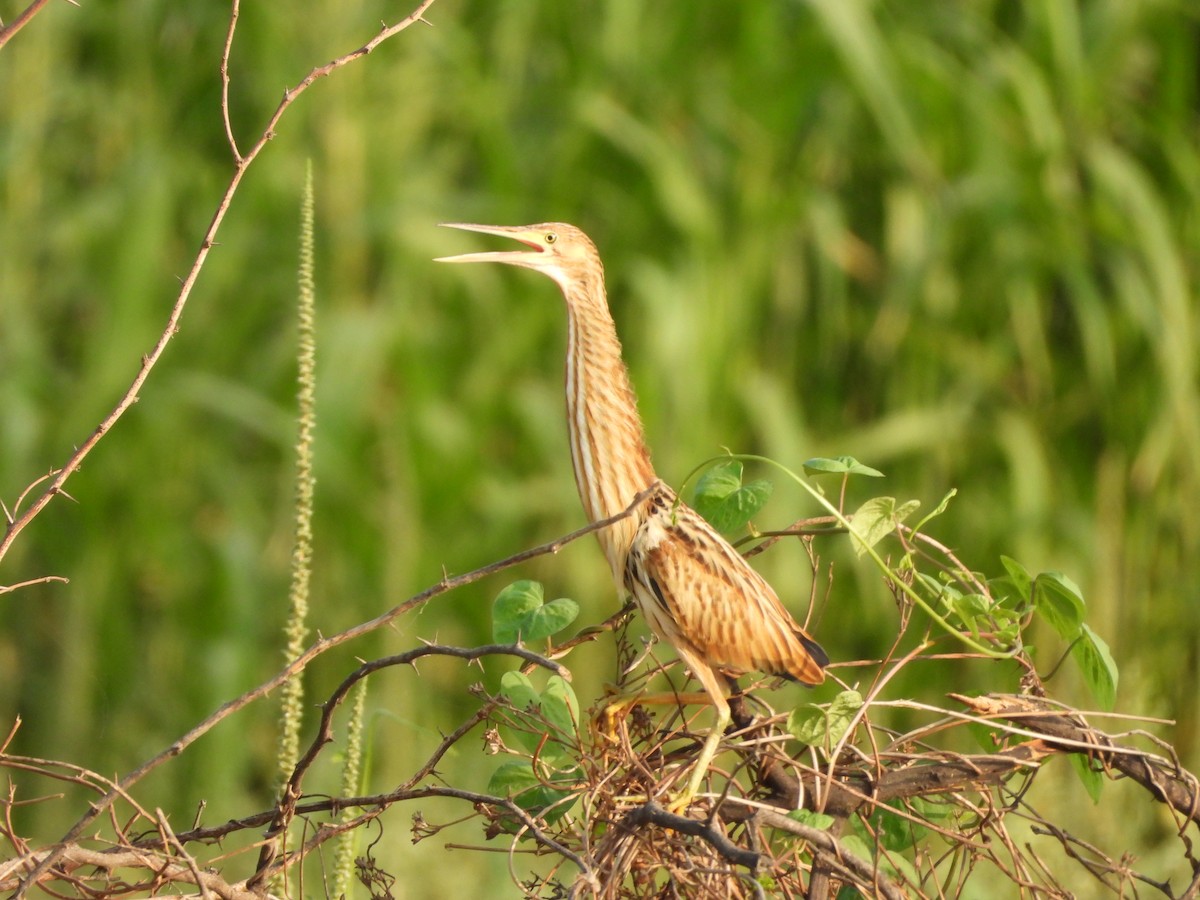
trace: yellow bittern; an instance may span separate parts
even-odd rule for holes
[[[772,588],[715,529],[658,480],[652,465],[616,329],[607,304],[602,263],[593,242],[578,228],[561,222],[515,227],[446,223],[450,227],[517,239],[531,250],[475,253],[441,258],[442,262],[497,262],[529,268],[553,278],[566,300],[568,330],[565,381],[568,430],[575,479],[586,515],[593,522],[622,513],[642,491],[653,488],[634,513],[597,533],[619,591],[630,593],[655,634],[672,645],[712,699],[718,718],[700,753],[685,792],[672,806],[683,809],[699,789],[731,717],[718,672],[733,675],[756,670],[813,685],[822,683],[828,658],[820,646],[795,622]]]

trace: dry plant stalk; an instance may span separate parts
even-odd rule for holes
[[[5,509],[7,525],[0,539],[1,562],[19,535],[57,495],[65,494],[65,484],[98,443],[137,400],[141,389],[178,330],[183,311],[210,253],[217,243],[216,238],[247,171],[277,132],[280,121],[295,102],[313,83],[366,56],[382,43],[420,21],[436,0],[421,0],[410,14],[392,25],[385,24],[376,35],[360,47],[312,70],[294,86],[287,90],[250,149],[244,153],[239,149],[232,125],[229,102],[229,61],[239,16],[240,0],[232,0],[231,13],[220,63],[222,82],[221,112],[227,141],[234,163],[234,171],[221,197],[189,271],[182,280],[180,290],[162,331],[152,348],[142,358],[138,372],[114,408],[61,466],[31,483],[12,510]],[[49,482],[22,512],[21,507],[33,488],[45,481]],[[36,14],[36,3],[30,8]]]
[[[0,835],[15,852],[0,868],[0,888],[21,897],[32,887],[60,896],[128,896],[177,892],[224,898],[260,896],[268,879],[293,871],[333,838],[368,825],[388,827],[394,807],[434,797],[457,798],[485,842],[508,844],[514,879],[529,896],[633,897],[832,897],[845,885],[872,897],[957,897],[972,878],[1004,879],[1032,897],[1062,897],[1061,865],[1042,858],[1051,846],[1117,896],[1135,882],[1171,898],[1197,895],[1200,878],[1181,892],[1073,835],[1066,823],[1047,820],[1025,798],[1049,758],[1077,754],[1108,778],[1123,777],[1141,786],[1176,818],[1183,858],[1200,871],[1192,852],[1192,829],[1200,823],[1200,782],[1174,760],[1169,747],[1140,729],[1112,735],[1091,724],[1096,713],[1082,713],[1048,699],[1028,659],[1022,693],[970,698],[950,693],[940,704],[887,697],[897,673],[914,665],[958,665],[965,654],[937,652],[906,616],[894,650],[883,660],[843,663],[831,672],[844,685],[869,684],[846,726],[805,747],[789,733],[788,716],[771,708],[761,683],[731,697],[734,724],[705,783],[706,816],[689,819],[667,812],[666,801],[685,783],[709,713],[681,694],[678,703],[606,717],[602,701],[567,734],[538,708],[516,708],[504,697],[476,689],[480,709],[447,734],[409,777],[382,794],[336,799],[306,783],[316,761],[333,746],[334,723],[345,697],[371,675],[436,655],[470,661],[505,656],[569,681],[565,660],[576,645],[610,635],[628,688],[639,690],[666,668],[654,659],[655,647],[635,644],[626,633],[627,609],[540,654],[515,644],[464,648],[429,644],[359,665],[324,701],[316,735],[294,768],[279,806],[217,825],[173,831],[164,814],[138,804],[133,776],[114,782],[75,764],[12,755],[0,746],[0,767],[16,773],[73,784],[95,795],[88,813],[63,841],[39,847],[17,832],[12,813],[21,804],[61,802],[62,797],[21,797],[14,786],[0,806]],[[549,801],[530,803],[528,795],[471,791],[441,782],[436,768],[452,748],[470,754],[480,733],[491,753],[526,760],[554,793]],[[459,585],[557,548],[602,524],[435,586],[376,619],[321,642],[268,683],[238,698],[151,762],[157,765],[332,647],[380,626]],[[377,897],[387,896],[388,864],[368,854],[356,860],[359,877]],[[955,751],[968,725],[988,727],[995,745],[982,753]],[[423,840],[456,823],[429,822],[416,810],[412,840]],[[1031,828],[1042,844],[1014,835],[1013,824]],[[548,735],[568,752],[554,761]],[[822,567],[810,552],[815,584]]]
[[[377,672],[436,655],[469,661],[506,656],[569,680],[570,672],[560,661],[577,644],[612,633],[626,671],[654,655],[632,645],[621,630],[624,611],[541,655],[519,646],[451,647],[431,644],[362,664],[324,701],[318,735],[293,767],[281,804],[217,825],[174,830],[163,811],[142,806],[133,791],[147,774],[186,751],[196,740],[295,676],[330,649],[367,634],[455,588],[544,554],[625,517],[626,511],[547,544],[437,584],[377,617],[310,646],[274,677],[226,704],[147,762],[115,781],[77,764],[7,753],[19,721],[0,745],[0,766],[14,776],[0,805],[0,836],[12,849],[0,868],[0,887],[20,900],[33,888],[50,895],[83,897],[173,894],[229,899],[259,897],[268,877],[295,869],[337,835],[381,821],[396,805],[434,797],[457,798],[479,823],[481,837],[508,841],[516,873],[518,854],[530,856],[539,870],[517,880],[529,895],[619,897],[742,897],[763,896],[827,898],[848,884],[869,895],[894,898],[957,896],[974,873],[1002,878],[1032,897],[1062,896],[1054,868],[1010,827],[1027,824],[1114,895],[1147,887],[1166,897],[1196,897],[1200,891],[1200,862],[1193,853],[1193,830],[1200,821],[1200,785],[1160,740],[1139,729],[1112,735],[1091,724],[1095,717],[1050,701],[1028,657],[1020,693],[971,698],[950,694],[943,705],[887,698],[895,675],[917,663],[957,663],[971,654],[941,653],[922,635],[909,634],[915,616],[898,590],[901,628],[884,660],[842,664],[831,671],[844,685],[868,684],[861,704],[828,746],[801,746],[787,731],[787,716],[772,709],[760,695],[737,695],[731,703],[734,725],[706,782],[709,814],[702,821],[671,815],[662,803],[684,782],[702,730],[684,702],[662,715],[637,706],[625,718],[603,718],[598,710],[563,742],[573,756],[563,797],[539,808],[521,798],[465,790],[438,782],[435,768],[449,751],[482,730],[493,750],[528,759],[532,771],[554,774],[539,749],[529,753],[506,745],[505,734],[546,733],[550,724],[496,696],[483,696],[478,711],[446,735],[404,782],[383,793],[335,800],[305,785],[314,763],[332,744],[333,720],[350,688]],[[1024,800],[1048,758],[1077,755],[1106,778],[1127,778],[1164,805],[1176,822],[1182,855],[1197,876],[1179,891],[1073,835],[1063,823],[1048,821]],[[240,3],[233,0],[221,61],[222,121],[234,168],[162,331],[124,395],[65,463],[30,482],[11,509],[5,505],[0,560],[31,521],[60,493],[84,459],[129,408],[177,331],[181,315],[246,172],[273,136],[285,113],[306,89],[422,19],[434,0],[422,0],[408,17],[385,27],[363,46],[313,70],[285,94],[254,143],[243,153],[234,134],[229,108],[230,62]],[[58,840],[38,846],[14,825],[14,811],[25,804],[65,802],[63,795],[19,796],[18,787],[45,779],[84,791],[92,798],[74,826]],[[990,728],[996,745],[976,754],[948,749],[968,724]],[[375,897],[387,895],[389,875],[370,855],[358,860],[359,877]],[[941,570],[969,580],[974,577],[943,547],[925,542]],[[0,33],[0,48],[46,4],[37,0]],[[416,813],[414,841],[447,828]],[[811,536],[827,519],[801,522],[787,533]],[[925,836],[897,851],[895,828]],[[895,723],[898,709],[922,722],[903,731]],[[641,665],[638,677],[646,679],[663,667]],[[821,572],[805,536],[816,584]],[[33,579],[0,588],[0,593],[45,580]],[[987,586],[976,580],[969,588],[987,594]],[[901,534],[910,547],[920,536]]]
[[[611,722],[600,705],[578,737],[578,770],[568,812],[548,832],[586,863],[576,873],[558,868],[524,885],[531,896],[660,897],[755,897],[768,888],[779,896],[826,898],[851,885],[868,897],[957,897],[971,877],[1008,881],[1033,897],[1063,897],[1062,864],[1048,865],[1025,836],[1014,836],[1014,825],[1049,839],[1066,861],[1080,865],[1102,887],[1120,897],[1136,882],[1169,897],[1195,897],[1200,889],[1200,864],[1193,854],[1192,829],[1200,824],[1200,781],[1181,766],[1168,745],[1140,729],[1112,736],[1091,723],[1100,713],[1083,713],[1049,699],[1030,659],[1021,653],[1022,693],[976,697],[948,694],[942,704],[887,699],[886,688],[900,671],[916,664],[957,665],[971,654],[937,654],[924,636],[908,634],[913,617],[906,614],[892,653],[882,660],[834,665],[830,673],[847,688],[860,682],[871,685],[843,733],[829,734],[826,746],[802,747],[788,730],[788,715],[773,711],[760,691],[733,697],[734,721],[707,781],[708,814],[701,820],[669,814],[665,804],[680,789],[704,732],[689,695],[660,714],[642,706]],[[1120,851],[1110,854],[1075,837],[1063,823],[1045,819],[1025,798],[1047,759],[1075,754],[1107,778],[1128,778],[1165,806],[1177,823],[1182,857],[1198,875],[1181,893],[1133,866]],[[513,751],[505,734],[548,726],[497,705],[497,745]],[[976,743],[963,733],[969,725],[987,729],[994,746],[973,754],[950,748]],[[513,831],[504,809],[486,811],[489,837]],[[618,633],[619,656],[631,666],[646,656]],[[890,725],[899,715],[923,721],[902,731]],[[816,557],[812,554],[814,583],[820,582]]]

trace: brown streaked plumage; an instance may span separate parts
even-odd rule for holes
[[[656,478],[615,327],[607,305],[602,264],[594,244],[580,229],[559,222],[517,227],[447,223],[450,227],[515,238],[531,250],[475,253],[443,258],[444,262],[500,262],[540,271],[557,281],[567,304],[568,334],[565,382],[568,428],[575,479],[585,512],[592,522],[626,510],[640,492],[653,488],[636,513],[597,533],[619,590],[630,592],[656,635],[671,644],[710,696],[717,711],[717,725],[706,741],[678,809],[696,795],[730,718],[718,671],[733,675],[756,670],[815,685],[824,681],[825,653],[792,618],[769,585],[720,534]]]

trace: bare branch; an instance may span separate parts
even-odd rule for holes
[[[117,848],[105,851],[95,850],[72,844],[39,851],[0,863],[0,890],[21,890],[24,884],[54,856],[52,864],[64,876],[81,868],[95,868],[109,877],[117,870],[131,869],[150,872],[152,883],[193,884],[201,888],[204,897],[215,896],[227,900],[262,900],[262,896],[246,889],[243,884],[230,884],[218,875],[145,848]],[[127,885],[124,892],[130,892],[135,886]]]
[[[220,60],[219,68],[221,80],[221,112],[226,138],[232,153],[235,164],[241,166],[243,161],[233,130],[230,109],[230,84],[229,63],[240,10],[240,0],[231,0],[231,11],[224,44]]]
[[[1113,768],[1142,785],[1155,799],[1167,804],[1191,822],[1200,824],[1200,782],[1195,775],[1170,761],[1143,751],[1135,751],[1117,744],[1109,735],[1089,726],[1078,716],[1067,715],[1040,698],[997,695],[986,697],[950,696],[973,709],[990,717],[1006,719],[1030,731],[1055,739],[1047,742],[1049,746],[1060,752],[1086,753],[1104,766]]]
[[[894,881],[867,862],[844,850],[835,837],[826,832],[801,823],[781,813],[768,811],[758,811],[757,816],[763,824],[798,836],[817,848],[822,862],[836,870],[841,870],[849,874],[853,881],[889,900],[906,900],[906,894]]]
[[[302,654],[267,681],[237,698],[226,703],[159,754],[148,760],[116,782],[114,788],[92,804],[88,812],[78,820],[59,842],[63,846],[77,842],[89,826],[128,789],[168,760],[176,756],[226,718],[278,687],[328,650],[389,624],[400,616],[438,596],[539,556],[556,553],[565,545],[586,535],[607,527],[631,514],[656,486],[652,485],[636,497],[627,509],[616,515],[590,524],[563,537],[459,576],[448,577],[376,618],[348,629],[331,637],[319,639]],[[57,860],[52,850],[22,884],[13,900],[20,900],[30,884],[46,873]],[[0,754],[0,764],[6,764],[7,757]]]
[[[722,832],[716,828],[711,820],[700,821],[671,813],[654,802],[647,802],[631,811],[620,824],[627,829],[653,825],[674,830],[684,834],[700,837],[711,845],[724,858],[736,865],[744,866],[752,871],[757,868],[761,859],[761,854],[741,849]]]
[[[365,663],[343,680],[330,697],[321,706],[322,714],[317,733],[305,754],[298,761],[290,778],[283,788],[275,819],[268,830],[267,841],[262,848],[257,872],[247,883],[252,888],[256,887],[266,875],[279,847],[272,838],[286,831],[294,815],[296,805],[302,794],[301,784],[304,776],[324,746],[332,741],[332,721],[334,712],[357,682],[380,669],[398,665],[408,665],[423,657],[438,655],[473,660],[493,655],[512,655],[548,669],[570,681],[570,672],[559,664],[523,648],[509,645],[490,645],[469,649],[432,645],[428,645],[408,652]]]
[[[419,21],[436,0],[421,0],[413,12],[395,24],[385,27],[363,46],[311,71],[294,87],[287,90],[256,143],[244,156],[238,156],[234,145],[236,161],[235,169],[201,241],[198,252],[186,276],[161,334],[150,352],[143,356],[139,369],[127,390],[112,410],[55,474],[48,488],[34,500],[28,510],[10,523],[0,541],[0,561],[4,558],[18,536],[63,489],[66,483],[98,443],[137,400],[142,387],[178,330],[184,309],[216,240],[217,235],[247,170],[272,138],[282,117],[301,94],[316,81],[368,54],[380,44]],[[236,20],[232,16],[226,39],[227,49],[231,44]]]
[[[47,4],[50,0],[33,0],[27,8],[21,13],[8,26],[0,26],[0,50],[4,47],[19,31],[26,26],[39,11]]]
[[[23,588],[45,583],[56,582],[65,584],[69,583],[69,579],[63,576],[51,575],[47,575],[17,583],[10,585],[0,585],[0,595]]]

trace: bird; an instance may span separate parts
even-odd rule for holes
[[[567,316],[565,383],[567,423],[574,477],[585,514],[592,523],[621,514],[644,494],[633,513],[596,532],[619,594],[631,596],[653,632],[672,647],[709,696],[717,719],[696,760],[686,788],[669,806],[674,811],[686,810],[699,791],[731,718],[723,688],[723,678],[758,671],[813,686],[823,683],[829,659],[824,650],[791,616],[772,587],[715,528],[677,496],[655,473],[616,327],[608,305],[601,258],[592,240],[579,228],[562,222],[519,226],[443,223],[446,227],[514,239],[528,249],[479,252],[438,258],[445,263],[500,263],[533,270],[554,279],[563,294]]]

